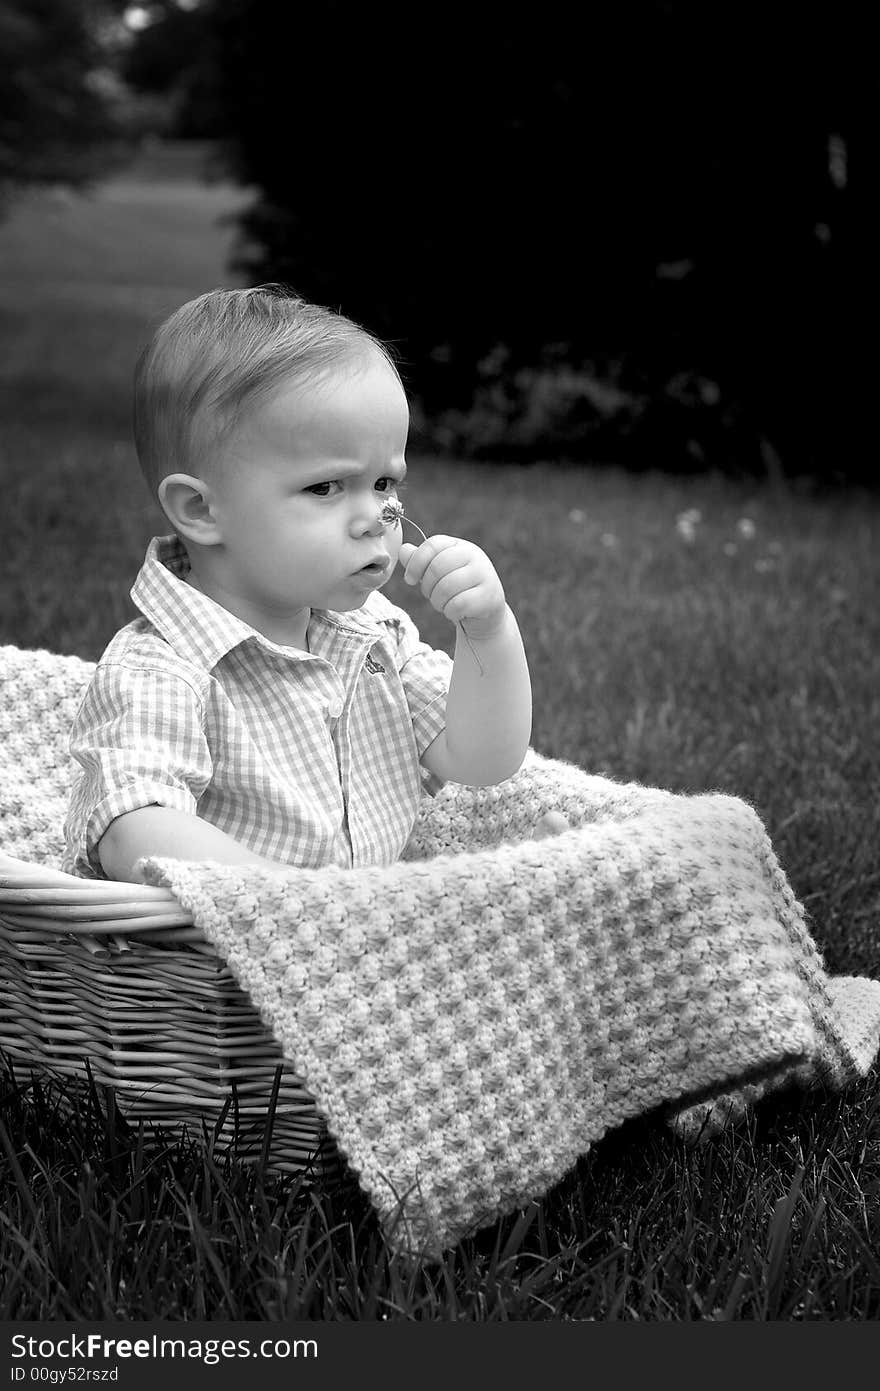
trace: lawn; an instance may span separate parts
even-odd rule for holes
[[[23,1077],[5,1080],[2,1104],[0,1318],[355,1318],[506,1319],[878,1318],[880,1307],[880,1131],[876,1079],[840,1097],[788,1096],[763,1105],[744,1130],[690,1153],[650,1120],[630,1124],[598,1146],[544,1202],[486,1232],[422,1274],[402,1269],[384,1253],[371,1213],[351,1181],[310,1192],[289,1179],[271,1181],[186,1145],[156,1155],[127,1144],[92,1104],[71,1123],[55,1116],[53,1093]],[[595,469],[484,466],[414,455],[406,504],[423,529],[467,534],[493,555],[524,633],[535,691],[534,746],[612,776],[688,791],[719,789],[743,796],[760,810],[832,971],[878,974],[880,710],[880,503],[870,495],[664,476]],[[84,196],[30,196],[0,227],[0,472],[4,495],[0,641],[95,656],[132,610],[126,594],[147,539],[161,524],[140,483],[128,431],[128,386],[135,353],[157,319],[190,295],[225,281],[231,229],[218,220],[236,204],[234,189],[156,177],[122,176]],[[429,641],[448,646],[452,630],[395,579],[387,592],[413,611]]]

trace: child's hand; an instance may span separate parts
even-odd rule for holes
[[[534,839],[544,839],[564,832],[570,829],[569,821],[562,813],[555,811],[548,811],[541,816],[536,824],[532,834]]]
[[[435,534],[417,547],[407,542],[401,546],[399,556],[406,583],[419,586],[430,603],[452,623],[466,623],[467,636],[484,640],[501,630],[506,612],[505,594],[499,578],[490,560],[480,548],[467,540]]]

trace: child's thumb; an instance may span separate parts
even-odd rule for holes
[[[411,543],[406,542],[401,545],[399,553],[399,563],[402,569],[405,569],[411,558],[415,553],[418,547]]]

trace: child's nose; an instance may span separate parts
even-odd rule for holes
[[[382,518],[382,504],[380,500],[359,510],[354,523],[354,528],[357,534],[376,536],[383,534],[386,526]]]

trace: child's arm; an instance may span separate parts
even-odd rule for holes
[[[146,856],[161,856],[192,861],[211,861],[226,864],[258,864],[278,871],[282,866],[249,850],[222,830],[194,814],[158,805],[148,805],[126,812],[111,822],[98,844],[98,855],[105,874],[112,880],[140,883],[142,876],[136,869],[137,861]]]
[[[493,785],[510,777],[521,767],[531,733],[531,689],[527,662],[516,620],[508,605],[497,573],[485,553],[471,542],[446,536],[431,536],[417,548],[407,543],[401,547],[400,558],[407,584],[418,585],[433,607],[458,626],[453,670],[446,705],[446,727],[422,754],[422,764],[439,779],[477,786]]]

